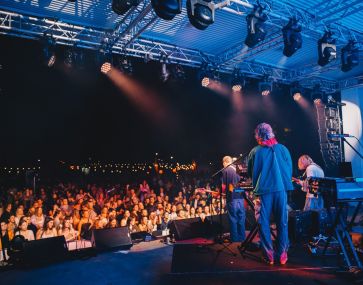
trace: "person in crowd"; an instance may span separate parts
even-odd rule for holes
[[[254,193],[259,199],[260,206],[259,211],[256,215],[256,219],[259,225],[259,232],[262,249],[265,259],[268,264],[273,265],[277,258],[281,264],[285,264],[289,258],[287,254],[289,245],[288,236],[288,227],[287,223],[288,219],[287,200],[287,191],[293,190],[292,179],[292,163],[290,154],[287,148],[283,145],[278,143],[271,126],[266,123],[260,123],[255,130],[255,137],[258,145],[251,150],[248,159],[248,172],[252,180],[254,188]],[[272,213],[276,222],[277,231],[276,252],[272,244],[270,228],[270,217]]]
[[[116,218],[112,218],[108,221],[110,222],[106,225],[106,228],[114,228],[118,227],[118,224]]]
[[[18,235],[22,235],[26,240],[30,241],[35,240],[34,233],[33,231],[28,229],[28,223],[26,217],[22,217],[19,222],[19,225],[17,229],[14,233],[14,236]]]
[[[79,237],[84,238],[89,232],[93,225],[94,221],[90,219],[89,212],[88,208],[87,207],[83,210],[82,211],[82,216],[78,224],[77,233],[78,231]]]
[[[130,233],[134,233],[139,231],[139,228],[136,223],[136,217],[131,217],[129,227]]]
[[[16,210],[15,219],[15,224],[17,228],[18,225],[20,220],[24,215],[24,208],[23,206],[19,206]]]
[[[63,223],[59,225],[58,230],[58,236],[64,235],[66,241],[72,241],[77,239],[78,234],[74,229],[72,223],[72,218],[69,216],[68,216],[64,218]]]
[[[1,220],[0,224],[0,228],[1,232],[0,231],[1,236],[0,241],[0,252],[4,247],[5,249],[9,248],[10,242],[12,239],[14,235],[14,233],[13,231],[9,231],[7,222],[5,220]],[[1,256],[3,254],[1,253],[0,253]]]
[[[8,221],[9,220],[11,215],[13,214],[12,209],[13,208],[11,203],[7,203],[9,204],[6,204],[5,211],[3,211],[2,216],[1,214],[0,220]]]
[[[54,226],[54,220],[50,217],[46,217],[44,223],[43,228],[38,230],[36,235],[36,239],[41,239],[55,237],[57,236],[57,232],[55,227]]]
[[[40,207],[36,207],[35,212],[35,214],[31,216],[31,222],[37,229],[38,230],[42,228],[43,228],[44,223],[45,219],[45,216],[43,214],[43,209]],[[40,205],[37,202],[36,206]]]
[[[144,216],[141,218],[141,222],[139,224],[139,231],[144,232],[148,231],[148,217]]]
[[[302,176],[306,179],[302,180],[293,178],[293,180],[302,186],[301,190],[306,192],[306,198],[304,207],[303,211],[314,210],[320,210],[324,208],[324,201],[322,196],[318,195],[319,196],[314,196],[314,194],[309,193],[308,188],[308,179],[311,177],[315,177],[320,178],[324,177],[324,172],[322,168],[314,162],[310,156],[303,154],[298,160],[298,166],[299,170],[305,170],[304,174]]]

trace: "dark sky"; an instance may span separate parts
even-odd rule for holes
[[[2,65],[0,86],[2,90],[0,97],[0,127],[1,131],[0,150],[1,164],[30,162],[38,158],[51,161],[56,160],[83,161],[90,157],[101,160],[124,161],[143,161],[152,158],[156,152],[166,156],[172,155],[183,162],[193,159],[201,161],[219,161],[224,154],[237,155],[248,151],[255,145],[253,130],[257,123],[264,121],[270,122],[276,130],[278,139],[289,147],[295,158],[305,152],[320,158],[317,138],[316,123],[309,118],[290,97],[288,87],[283,85],[277,87],[268,102],[258,94],[256,80],[250,80],[242,98],[241,110],[235,109],[230,97],[201,87],[196,75],[196,71],[186,68],[187,78],[185,82],[171,81],[163,84],[159,78],[161,64],[154,62],[145,63],[139,60],[134,60],[134,76],[135,80],[156,94],[167,110],[168,116],[165,122],[154,123],[150,118],[151,114],[144,113],[113,85],[109,78],[102,74],[93,62],[96,54],[90,50],[86,52],[87,63],[84,69],[66,68],[61,57],[64,52],[64,47],[57,47],[58,58],[55,67],[50,69],[41,64],[41,45],[37,42],[0,36],[1,53],[0,64]]]

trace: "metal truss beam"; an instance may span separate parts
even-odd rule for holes
[[[339,83],[339,88],[340,90],[345,89],[361,86],[363,86],[363,75],[361,76],[360,76],[353,78],[342,80]]]
[[[66,45],[76,45],[77,47],[89,49],[98,50],[102,47],[102,42],[105,36],[105,30],[97,29],[75,25],[70,25],[59,20],[55,20],[38,17],[33,17],[0,10],[0,34],[10,35],[25,38],[37,40],[45,34],[52,35],[57,44]],[[167,57],[169,63],[176,63],[196,68],[200,67],[202,63],[208,63],[216,67],[220,72],[229,74],[233,72],[234,68],[233,64],[223,65],[223,61],[220,61],[221,57],[216,57],[215,55],[203,53],[197,50],[179,47],[174,45],[139,36],[143,28],[136,28],[133,37],[125,36],[121,36],[121,40],[117,40],[110,50],[114,53],[143,58],[147,57],[154,60],[159,60],[162,55]],[[293,82],[298,78],[304,79],[304,71],[288,70],[272,66],[259,62],[245,60],[237,66],[247,75],[253,77],[259,77],[265,75],[269,75],[272,80],[287,83]],[[327,86],[327,89],[336,90],[335,82],[319,78],[313,78],[314,80],[319,81],[322,86]],[[260,52],[255,49],[255,53]]]
[[[303,28],[302,35],[305,37],[311,38],[318,40],[328,28],[324,22],[322,17],[318,18],[315,14],[307,12],[287,4],[280,1],[275,0],[268,2],[272,4],[266,7],[268,19],[267,17],[266,25],[274,27],[267,36],[267,39],[252,49],[245,50],[245,45],[241,43],[219,55],[219,61],[227,65],[235,65],[257,54],[277,47],[283,43],[281,28],[286,24],[290,17],[296,16],[299,20]],[[339,24],[333,24],[329,21],[329,27],[335,32],[335,36],[340,43],[345,43],[352,38],[358,42],[363,42],[363,34],[355,32]],[[232,5],[228,8],[244,14],[249,13],[253,7],[253,2],[246,0],[231,0]],[[348,9],[354,9],[355,5],[361,4],[361,1],[352,1]],[[334,10],[338,13],[343,8],[341,7]],[[343,1],[344,7],[346,7],[346,1]],[[281,38],[277,38],[279,34]]]
[[[102,42],[106,47],[107,49],[111,49],[114,45],[118,44],[119,47],[121,43],[125,48],[128,46],[145,30],[158,19],[157,15],[153,11],[150,0],[143,0],[137,7],[133,7],[116,26],[114,30],[110,32],[106,32]]]

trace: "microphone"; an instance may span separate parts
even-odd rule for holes
[[[339,102],[334,99],[330,94],[327,98],[329,103],[330,103],[330,102],[335,104],[339,106],[344,106],[347,104]]]
[[[354,138],[354,137],[353,135],[345,134],[328,134],[328,138],[332,139],[333,138],[341,138],[350,137]]]

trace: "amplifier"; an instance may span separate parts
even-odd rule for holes
[[[310,211],[306,211],[294,210],[296,211],[291,211],[289,212],[288,223],[288,231],[289,239],[294,242],[297,242],[308,238],[311,236],[312,220],[312,212]]]
[[[339,202],[346,202],[363,201],[363,178],[333,178],[329,177],[323,178],[311,177],[308,179],[309,187],[309,193],[316,195],[323,195],[324,201],[329,203],[330,205],[334,205]]]

